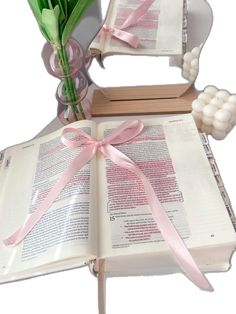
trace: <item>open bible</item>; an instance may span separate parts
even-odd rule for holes
[[[142,184],[134,174],[116,165],[99,153],[79,171],[73,177],[38,223],[19,245],[12,247],[5,246],[3,240],[24,223],[28,215],[33,213],[48,193],[64,170],[80,151],[81,147],[73,148],[64,146],[61,142],[62,129],[46,136],[9,148],[1,156],[0,183],[0,282],[7,282],[91,264],[100,260],[105,260],[105,272],[107,276],[144,275],[177,272],[179,268],[171,256],[168,248],[162,237],[149,209]],[[117,149],[129,157],[145,174],[175,227],[202,271],[223,271],[229,268],[230,258],[236,246],[235,219],[227,195],[206,141],[203,145],[191,114],[143,120],[144,130],[133,140],[123,144],[116,145]],[[79,128],[94,138],[101,139],[117,127],[121,122],[105,122],[97,124],[93,121],[85,121],[74,122],[73,127]],[[203,147],[207,147],[207,155]]]
[[[99,33],[95,38],[90,47],[92,54],[102,58],[108,55],[119,54],[144,55],[159,56],[182,55],[186,45],[187,39],[187,0],[147,0],[141,1],[137,0],[133,1],[123,0],[111,0],[109,6],[104,25]]]

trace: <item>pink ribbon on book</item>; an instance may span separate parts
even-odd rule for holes
[[[127,43],[129,45],[134,48],[137,48],[139,45],[139,41],[140,43],[139,37],[124,30],[125,29],[132,26],[136,24],[139,20],[148,10],[155,0],[144,0],[143,2],[138,8],[131,12],[131,13],[120,27],[109,27],[105,24],[102,28],[103,31],[109,33],[114,37],[122,41]]]
[[[199,269],[189,251],[170,220],[164,208],[158,199],[148,179],[132,160],[111,145],[123,144],[130,141],[140,134],[144,127],[141,121],[136,120],[124,122],[107,136],[101,140],[96,140],[79,128],[67,128],[63,130],[62,141],[65,146],[72,148],[76,148],[85,146],[70,164],[60,177],[40,206],[28,217],[23,225],[14,234],[4,241],[5,245],[16,245],[20,243],[34,227],[46,212],[56,199],[60,193],[69,182],[73,176],[95,156],[97,151],[100,151],[103,155],[111,160],[117,165],[130,171],[137,175],[137,178],[140,179],[143,185],[147,199],[149,205],[154,219],[160,231],[163,238],[167,243],[174,258],[184,273],[201,289],[209,291],[213,291],[212,287],[205,276]],[[64,136],[69,133],[72,133],[76,136],[84,138],[80,140],[69,140]]]

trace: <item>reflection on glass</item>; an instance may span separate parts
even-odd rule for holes
[[[104,87],[115,86],[128,86],[151,85],[174,84],[194,82],[198,73],[199,58],[201,49],[209,34],[212,23],[212,12],[208,4],[205,0],[194,1],[176,0],[114,0],[110,1],[102,1],[102,12],[106,14],[105,22],[99,33],[90,46],[91,54],[96,55],[89,70],[90,78],[98,85]],[[105,69],[98,65],[104,65]]]
[[[89,72],[94,82],[101,87],[105,87],[128,86],[138,86],[140,85],[144,86],[149,85],[162,85],[166,84],[187,83],[187,80],[181,77],[181,69],[177,67],[169,67],[169,57],[163,57],[159,58],[146,56],[141,56],[115,55],[117,56],[109,57],[105,58],[104,63],[105,69],[102,69],[96,60],[94,60],[89,70]]]

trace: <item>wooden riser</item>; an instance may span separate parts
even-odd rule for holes
[[[103,116],[132,115],[157,114],[182,113],[192,112],[192,107],[191,109],[192,102],[197,96],[195,88],[191,87],[188,91],[183,94],[183,89],[177,85],[157,86],[155,87],[141,87],[142,91],[140,93],[140,87],[107,89],[95,89],[92,104],[92,116],[96,117]],[[137,98],[139,94],[142,94],[142,98],[146,95],[146,99],[139,99]],[[149,98],[153,96],[153,90],[155,93],[155,98]]]

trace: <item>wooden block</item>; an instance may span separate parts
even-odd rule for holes
[[[92,105],[92,116],[96,117],[103,116],[131,115],[158,114],[183,113],[191,112],[192,110],[191,105],[193,100],[197,97],[195,88],[191,87],[185,94],[179,97],[172,96],[177,92],[175,88],[172,92],[170,86],[162,88],[158,98],[150,99],[128,99],[114,100],[109,98],[113,98],[111,94],[104,95],[103,90],[95,90]],[[119,93],[121,96],[123,88],[120,88]],[[125,88],[125,93],[127,94],[129,88]],[[147,93],[150,91],[149,86],[146,91]],[[116,90],[115,98],[117,95],[117,88]],[[132,88],[132,93],[134,92],[134,88]],[[169,95],[166,99],[165,95]],[[111,93],[110,89],[108,93]]]

